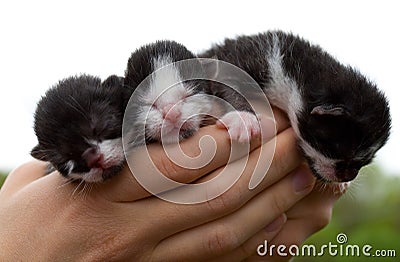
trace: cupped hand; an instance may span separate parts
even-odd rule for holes
[[[3,225],[0,230],[0,244],[3,250],[1,260],[77,261],[102,261],[123,260],[148,261],[204,260],[229,258],[234,253],[234,260],[241,260],[255,255],[255,244],[265,241],[284,241],[290,231],[301,241],[321,226],[318,220],[316,225],[311,222],[303,231],[293,226],[311,215],[303,210],[310,210],[307,206],[317,202],[305,198],[312,190],[315,180],[306,167],[300,166],[302,159],[296,148],[295,136],[282,116],[277,120],[279,133],[276,138],[276,148],[274,158],[267,175],[260,185],[253,190],[249,190],[248,185],[261,149],[270,146],[267,142],[260,147],[257,141],[252,141],[251,150],[246,167],[238,181],[227,191],[218,197],[199,204],[176,204],[159,199],[144,190],[127,170],[104,184],[95,185],[90,188],[77,188],[77,184],[65,182],[59,174],[55,173],[43,177],[46,163],[35,161],[22,165],[11,173],[0,192],[0,219]],[[217,152],[213,161],[208,166],[198,170],[186,170],[176,166],[164,158],[162,147],[151,146],[150,154],[156,166],[163,170],[166,175],[178,181],[187,182],[202,180],[217,176],[227,162],[226,152],[229,152],[230,144],[226,131],[210,126],[200,130],[197,135],[182,143],[182,148],[190,153],[198,154],[198,137],[206,135],[214,137],[217,147]],[[331,203],[321,203],[324,209],[330,210]],[[228,168],[243,159],[238,160],[225,166]]]

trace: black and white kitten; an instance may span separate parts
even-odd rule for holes
[[[123,79],[116,76],[111,76],[102,83],[100,78],[87,75],[65,78],[47,91],[37,105],[34,122],[34,129],[38,139],[38,145],[33,148],[31,155],[40,160],[47,161],[66,178],[77,180],[83,180],[87,182],[98,182],[107,179],[121,170],[125,161],[122,145],[122,122],[129,91],[123,87]]]
[[[374,84],[352,67],[343,65],[322,49],[297,36],[279,31],[274,31],[251,36],[241,36],[235,39],[226,39],[222,44],[216,45],[199,57],[216,58],[233,64],[241,68],[250,74],[264,90],[271,104],[285,111],[288,115],[292,126],[298,138],[299,145],[309,163],[311,169],[316,176],[324,181],[343,182],[353,180],[357,175],[360,168],[370,163],[378,149],[382,147],[388,139],[391,125],[388,103],[384,96]]]
[[[236,100],[237,96],[223,97],[225,87],[220,85],[217,92],[212,92],[209,88],[216,88],[210,85],[206,79],[207,75],[202,64],[195,55],[184,46],[174,41],[163,40],[141,47],[132,54],[128,62],[124,84],[134,92],[126,112],[130,131],[136,132],[129,137],[133,145],[156,142],[169,143],[177,142],[190,136],[202,126],[216,122],[215,118],[221,118],[221,120],[229,130],[233,139],[246,143],[251,137],[260,134],[259,124],[255,115],[244,110],[239,112],[246,120],[246,124],[242,126],[236,114],[225,114],[224,110],[211,96],[215,95],[227,100]],[[244,109],[237,105],[236,110]],[[144,124],[143,133],[140,127]],[[232,104],[238,104],[227,101]]]
[[[130,139],[132,144],[137,145],[159,141],[166,143],[171,143],[190,136],[199,129],[203,119],[201,113],[208,113],[210,108],[207,98],[203,96],[204,92],[204,84],[199,80],[183,81],[183,75],[191,69],[180,66],[176,62],[184,60],[196,58],[194,54],[185,47],[177,42],[164,40],[143,46],[132,53],[128,61],[124,79],[125,86],[131,89],[133,95],[127,109],[127,118],[134,133]],[[199,67],[199,63],[193,60],[193,63],[188,63],[187,66]],[[144,124],[144,129],[139,128]],[[162,131],[164,134],[161,139]]]

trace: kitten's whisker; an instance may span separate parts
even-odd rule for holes
[[[90,194],[93,188],[96,184],[95,183],[91,183],[88,185],[88,189],[86,193],[86,198],[89,197]]]
[[[86,187],[87,183],[83,183],[83,186],[81,190],[79,190],[79,192],[77,194],[78,196],[83,195]]]
[[[327,184],[324,182],[322,182],[318,181],[315,186],[315,187],[318,191],[322,193],[323,192],[326,190]]]
[[[75,180],[73,179],[69,179],[67,180],[63,180],[63,182],[56,188],[59,189],[65,187],[65,186],[70,184]]]
[[[83,199],[86,200],[88,198],[91,187],[91,184],[93,183],[86,183],[85,188],[83,192]]]
[[[349,200],[355,200],[356,198],[356,191],[360,188],[360,184],[357,183],[357,181],[352,181],[351,186],[349,186],[348,190],[346,192],[346,198],[347,196],[351,199]]]
[[[81,195],[83,199],[84,200],[85,200],[87,195],[86,196],[87,190],[87,188],[91,187],[90,186],[89,184],[91,183],[83,183],[83,187],[78,194],[79,195]]]
[[[78,184],[73,192],[72,191],[71,197],[73,197],[81,185],[84,184],[84,180],[81,180],[79,184]]]

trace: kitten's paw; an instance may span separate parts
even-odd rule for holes
[[[252,113],[244,111],[233,111],[226,114],[220,119],[217,122],[217,126],[221,128],[227,128],[230,135],[231,139],[235,140],[241,143],[245,143],[250,141],[254,137],[260,135],[261,131],[259,120],[256,115]]]

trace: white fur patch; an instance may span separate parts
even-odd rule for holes
[[[187,88],[183,85],[179,70],[175,66],[171,57],[167,56],[163,56],[155,58],[152,61],[154,72],[151,77],[150,86],[150,91],[146,97],[149,103],[155,103],[156,107],[162,108],[171,104],[175,104],[187,96],[191,94],[191,89]]]
[[[116,165],[120,163],[124,160],[124,153],[122,143],[122,139],[120,138],[115,138],[117,139],[113,139],[105,140],[97,144],[99,148],[100,154],[101,152],[104,156],[104,161],[106,165],[106,168]]]
[[[145,91],[143,99],[147,106],[143,106],[138,113],[137,118],[138,123],[146,123],[146,137],[160,141],[162,139],[164,143],[171,143],[181,140],[179,129],[183,128],[195,131],[199,128],[205,114],[210,114],[212,107],[207,98],[204,94],[195,94],[192,86],[188,83],[182,83],[182,79],[179,70],[173,62],[173,59],[167,55],[153,58],[152,64],[154,71],[150,78],[149,91]]]
[[[296,113],[301,112],[304,107],[299,87],[294,79],[290,78],[283,68],[282,61],[283,55],[280,50],[279,37],[274,33],[272,37],[272,42],[267,51],[267,57],[271,79],[264,90],[271,104],[278,107],[287,113],[291,123],[291,125],[300,141],[300,145],[306,155],[314,161],[314,167],[318,174],[330,181],[335,181],[336,179],[335,165],[337,161],[326,157],[302,139],[298,126],[298,119]]]
[[[69,160],[66,164],[66,166],[68,170],[68,174],[71,174],[74,167],[74,165],[75,165],[73,160]]]
[[[336,175],[335,166],[338,161],[338,160],[331,159],[326,157],[302,139],[300,137],[300,145],[306,155],[311,158],[314,162],[313,166],[316,172],[324,178],[330,181],[335,181],[337,180]]]
[[[271,79],[269,83],[267,83],[268,87],[264,89],[265,92],[271,104],[285,111],[288,115],[292,126],[295,130],[296,133],[299,137],[298,122],[296,113],[301,111],[303,107],[303,102],[301,97],[300,90],[295,80],[289,77],[286,73],[282,65],[282,60],[283,56],[280,49],[278,36],[275,33],[272,38],[272,42],[267,53],[267,58]]]
[[[219,120],[218,120],[217,124],[222,123],[227,128],[231,138],[241,143],[246,143],[250,142],[251,138],[261,134],[261,130],[260,125],[257,116],[249,112],[241,111],[231,111],[226,114]]]
[[[350,186],[351,184],[351,182],[343,182],[341,183],[337,183],[335,184],[333,189],[334,194],[339,194],[341,195],[345,193]]]
[[[125,158],[122,143],[122,138],[117,138],[115,139],[111,139],[100,142],[92,140],[87,140],[90,144],[97,147],[100,153],[104,155],[104,160],[105,168],[109,168],[113,166],[119,165],[123,162]],[[73,173],[72,171],[74,167],[74,162],[71,160],[67,162],[67,166],[69,169],[69,176],[74,179],[81,179],[87,182],[98,182],[102,181],[102,177],[103,169],[99,168],[91,168],[89,172],[83,173]]]
[[[100,182],[103,180],[102,176],[103,170],[99,168],[92,168],[89,172],[83,173],[71,173],[70,176],[73,179],[83,180],[86,182],[91,183]]]

